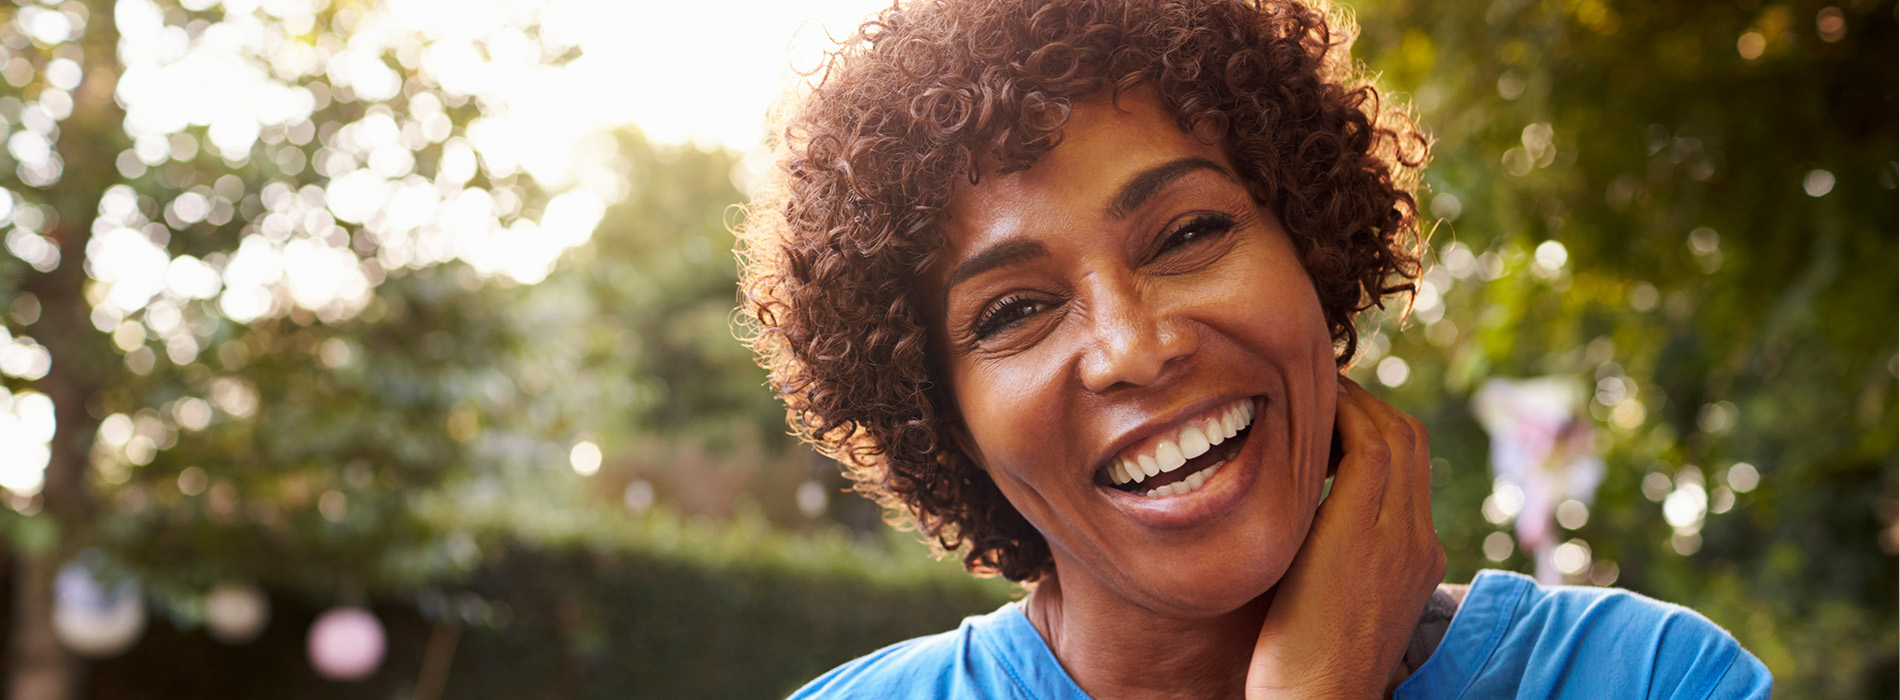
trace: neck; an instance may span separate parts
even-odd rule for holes
[[[1087,580],[1073,582],[1067,587],[1052,574],[1039,583],[1023,604],[1024,612],[1071,677],[1090,697],[1136,700],[1148,698],[1242,698],[1251,655],[1267,611],[1270,592],[1230,612],[1214,616],[1186,618],[1166,616],[1130,603],[1125,597],[1091,586]]]

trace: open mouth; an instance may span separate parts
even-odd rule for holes
[[[1218,409],[1210,415],[1190,420],[1187,425],[1157,441],[1136,446],[1120,454],[1098,473],[1098,482],[1129,493],[1152,497],[1183,494],[1198,490],[1222,468],[1240,449],[1249,433],[1255,413],[1255,402],[1251,398],[1238,400]]]

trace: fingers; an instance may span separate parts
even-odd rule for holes
[[[1355,383],[1340,376],[1335,421],[1343,454],[1333,487],[1334,512],[1360,527],[1380,529],[1396,549],[1389,553],[1418,563],[1412,570],[1422,585],[1440,582],[1447,564],[1432,521],[1430,490],[1430,438],[1421,422],[1376,398]]]
[[[1385,467],[1391,474],[1388,487],[1381,502],[1379,514],[1380,522],[1402,523],[1414,548],[1429,555],[1428,566],[1419,571],[1431,585],[1442,580],[1446,565],[1442,546],[1438,541],[1432,517],[1430,491],[1431,452],[1429,435],[1422,422],[1378,399],[1356,384],[1351,384],[1347,394],[1360,405],[1379,427],[1392,459]]]
[[[1429,475],[1430,447],[1423,425],[1340,377],[1336,397],[1335,428],[1340,457],[1332,491],[1298,555],[1280,583],[1257,642],[1247,678],[1250,699],[1304,686],[1316,678],[1357,678],[1352,673],[1336,674],[1338,659],[1352,659],[1356,670],[1390,668],[1402,656],[1410,633],[1446,566],[1443,552],[1430,525]],[[1342,630],[1384,630],[1392,634],[1341,634]],[[1359,674],[1383,683],[1384,674]],[[1372,691],[1346,693],[1372,697]]]
[[[1387,485],[1391,456],[1388,445],[1375,420],[1353,394],[1350,380],[1340,377],[1336,407],[1335,424],[1341,456],[1333,484],[1331,500],[1341,500],[1368,522],[1376,522]]]
[[[1341,376],[1339,381],[1342,389],[1341,400],[1355,404],[1371,423],[1376,433],[1364,441],[1346,440],[1346,448],[1349,456],[1356,450],[1374,462],[1377,470],[1385,474],[1387,483],[1378,500],[1382,520],[1386,513],[1395,513],[1412,505],[1414,474],[1409,467],[1417,455],[1416,434],[1423,429],[1415,429],[1411,418],[1372,396],[1356,383]]]

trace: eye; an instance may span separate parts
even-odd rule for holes
[[[970,330],[979,341],[995,333],[1006,329],[1042,311],[1047,306],[1044,302],[1017,295],[1010,295],[997,300],[983,310]]]
[[[1176,249],[1219,238],[1233,230],[1236,225],[1235,219],[1225,214],[1210,213],[1196,216],[1169,232],[1163,242],[1156,256],[1165,254]]]

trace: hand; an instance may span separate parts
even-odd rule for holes
[[[1322,503],[1302,548],[1278,585],[1254,650],[1246,682],[1246,698],[1382,698],[1433,590],[1445,575],[1446,559],[1432,523],[1429,488],[1430,440],[1421,423],[1377,399],[1349,379],[1339,377],[1335,424],[1340,458],[1329,498]]]

